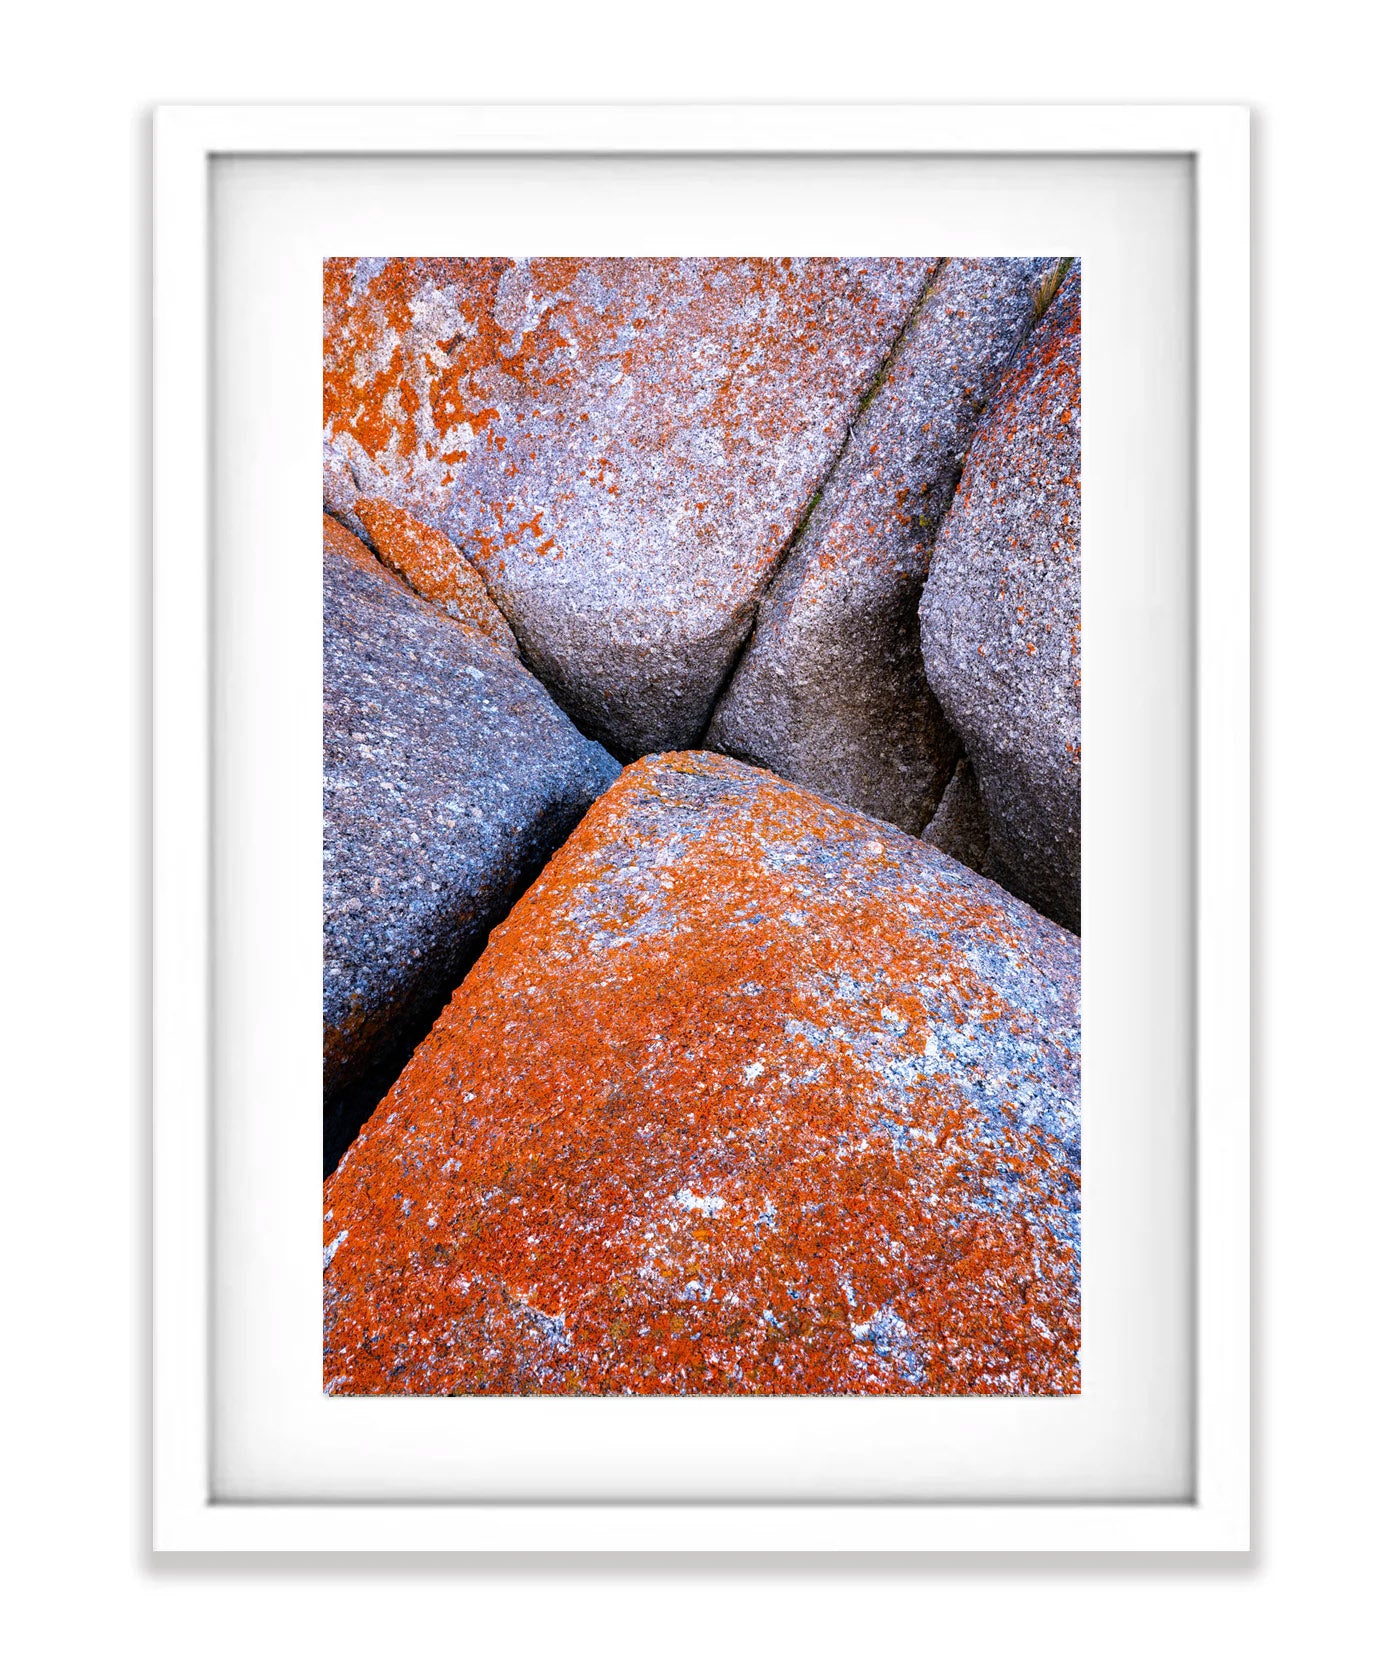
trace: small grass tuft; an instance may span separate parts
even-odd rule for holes
[[[1054,266],[1046,270],[1037,283],[1033,292],[1033,321],[1038,322],[1048,310],[1073,261],[1069,256],[1060,259]]]

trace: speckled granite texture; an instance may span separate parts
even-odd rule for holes
[[[359,497],[382,497],[445,533],[481,571],[530,665],[582,729],[625,757],[698,742],[780,552],[837,455],[859,404],[928,280],[932,261],[904,259],[480,259],[350,259],[326,264],[325,336],[326,504],[352,522]]]
[[[927,824],[962,751],[926,681],[920,644],[919,602],[937,529],[953,495],[970,438],[1008,360],[1032,323],[1037,283],[1055,267],[1055,259],[945,259],[895,349],[882,380],[855,424],[839,463],[760,609],[753,638],[718,706],[705,744],[749,760],[917,835]]]
[[[325,1385],[332,1394],[705,1393],[1064,1394],[1078,1391],[1078,939],[923,843],[729,758],[687,752],[634,763],[598,801],[501,926],[325,1188]]]
[[[328,518],[323,521],[324,871],[324,1053],[326,1094],[331,1098],[388,1056],[402,1055],[423,1031],[490,929],[619,769],[602,748],[583,738],[522,666],[474,629],[448,620],[401,585],[345,528]]]
[[[1076,262],[1009,369],[973,443],[959,489],[940,529],[921,606],[922,640],[928,680],[973,761],[989,821],[988,873],[1021,898],[1076,931],[1080,922],[1080,270]]]

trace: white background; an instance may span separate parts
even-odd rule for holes
[[[462,1673],[838,1673],[895,1662],[916,1673],[1113,1675],[1379,1672],[1395,1496],[1393,972],[1394,352],[1387,55],[1346,3],[1298,22],[1230,0],[1148,10],[1072,4],[779,13],[749,1],[675,10],[546,6],[460,10],[246,3],[233,10],[148,6],[27,11],[8,44],[4,396],[8,864],[5,1293],[10,1618],[21,1673],[68,1676],[126,1661],[141,1674]],[[580,98],[1246,99],[1256,104],[1259,628],[1258,1539],[1253,1558],[1235,1560],[591,1561],[150,1559],[146,1547],[144,898],[146,529],[147,105],[166,99]]]

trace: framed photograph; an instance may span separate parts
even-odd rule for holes
[[[1248,118],[1226,107],[165,107],[155,125],[155,1547],[170,1550],[1236,1551],[1249,1547]]]

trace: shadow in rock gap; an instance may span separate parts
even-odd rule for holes
[[[414,1021],[411,1027],[395,1044],[393,1051],[380,1058],[357,1078],[326,1095],[323,1105],[323,1178],[329,1178],[366,1122],[389,1091],[449,1000],[456,983],[444,990]]]
[[[391,1046],[357,1077],[325,1092],[323,1103],[323,1179],[330,1177],[363,1127],[421,1045],[486,946],[489,936],[532,888],[557,846],[522,876],[513,899],[501,911],[500,915],[473,940],[449,982],[434,993],[429,1002],[412,1013],[394,1038]]]

